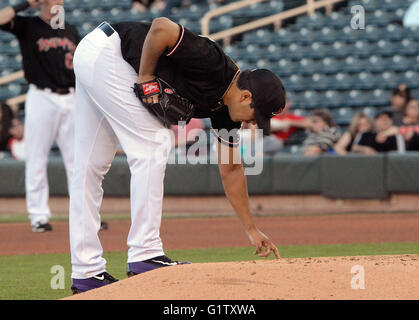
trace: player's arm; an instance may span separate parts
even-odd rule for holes
[[[266,257],[273,251],[276,258],[279,258],[279,254],[277,249],[270,239],[259,230],[257,228],[254,223],[249,203],[246,180],[243,167],[241,163],[234,163],[233,159],[240,159],[240,155],[233,156],[235,152],[241,153],[240,152],[239,148],[228,147],[220,142],[218,142],[218,156],[219,168],[225,193],[228,199],[243,225],[251,242],[256,248],[255,254]],[[263,253],[263,248],[267,249]]]
[[[154,79],[155,77],[154,73],[159,59],[162,54],[175,45],[179,37],[180,31],[179,25],[166,18],[155,18],[153,21],[149,31],[144,41],[140,63],[138,83],[146,82]],[[145,101],[150,103],[153,101]],[[157,100],[157,97],[153,98]]]
[[[14,6],[10,6],[6,7],[1,10],[0,11],[0,25],[4,25],[10,22],[11,22],[18,12],[25,10],[30,7],[36,7],[40,5],[39,0],[27,0],[29,1],[24,1]]]

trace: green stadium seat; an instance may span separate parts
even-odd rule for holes
[[[367,63],[365,62],[368,60],[364,60],[354,56],[348,56],[348,57],[344,59],[342,65],[341,63],[340,67],[344,72],[357,73],[362,71],[366,69],[367,67],[366,68]]]
[[[328,90],[323,93],[323,97],[322,102],[323,106],[327,108],[334,108],[339,107],[345,105],[345,94],[339,91],[335,90]]]
[[[350,90],[348,89],[352,88],[353,82],[352,83],[351,76],[347,73],[340,72],[333,76],[334,80],[334,81],[331,82],[330,89],[339,90]]]
[[[306,56],[310,58],[319,59],[320,59],[327,55],[328,48],[327,45],[321,42],[314,42],[305,47],[309,49],[307,50],[306,51]]]
[[[341,65],[338,61],[338,60],[332,57],[327,57],[323,59],[322,58],[320,65],[320,70],[322,73],[333,74],[338,72],[342,70]]]

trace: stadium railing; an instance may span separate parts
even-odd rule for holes
[[[207,36],[215,41],[219,40],[223,40],[224,44],[227,45],[231,42],[231,37],[236,35],[256,29],[264,26],[273,24],[276,29],[280,28],[281,25],[284,20],[304,14],[312,15],[317,9],[325,8],[327,13],[330,13],[333,9],[334,4],[343,2],[348,0],[322,0],[318,1],[312,0],[307,0],[305,5],[304,5],[288,10],[266,17],[259,19],[222,31],[210,34],[210,22],[212,18],[255,4],[264,0],[243,0],[211,10],[205,14],[201,21],[201,31],[202,35]]]

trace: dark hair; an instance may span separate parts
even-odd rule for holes
[[[248,77],[251,72],[249,69],[247,69],[245,70],[240,72],[237,81],[237,85],[240,90],[250,90],[249,84],[248,81]]]
[[[335,127],[336,125],[334,121],[332,116],[328,110],[324,109],[316,109],[311,112],[311,116],[315,116],[320,118],[330,127]]]
[[[392,93],[392,97],[396,96],[400,96],[404,98],[405,100],[404,107],[403,105],[403,110],[405,109],[408,103],[412,98],[410,87],[409,89],[405,84],[400,84],[397,88],[393,89]]]
[[[11,136],[10,135],[9,131],[11,127],[13,118],[14,118],[14,114],[10,106],[5,103],[1,101],[0,102],[1,109],[0,111],[1,115],[0,126],[0,150],[2,150],[6,149],[9,140]]]

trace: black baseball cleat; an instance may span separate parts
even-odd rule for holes
[[[100,231],[103,230],[108,230],[109,226],[107,222],[103,221],[101,222]]]
[[[32,231],[36,233],[46,232],[47,231],[52,231],[52,226],[48,223],[37,223],[36,225],[32,226]]]
[[[72,279],[72,283],[71,288],[73,295],[77,294],[97,288],[113,283],[119,281],[108,273],[107,272],[103,272],[95,276],[85,279]]]
[[[168,256],[162,255],[164,256],[160,256],[146,260],[137,262],[129,263],[128,262],[128,267],[127,276],[129,277],[153,270],[158,268],[179,265],[190,264],[190,262],[184,262],[174,261],[167,257]]]

